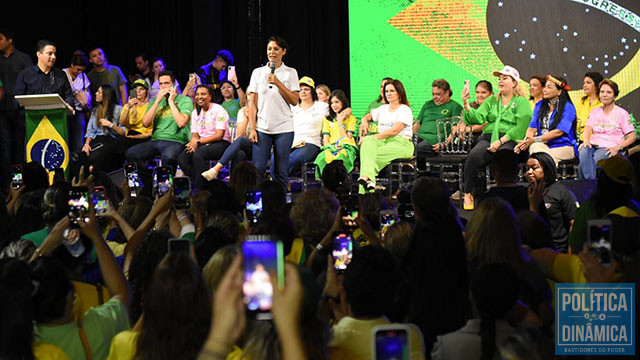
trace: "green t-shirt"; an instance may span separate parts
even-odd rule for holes
[[[238,112],[241,108],[239,99],[232,99],[234,100],[226,101],[222,102],[221,105],[227,112],[229,116],[229,119],[237,120],[237,116]]]
[[[436,121],[439,119],[448,118],[461,115],[463,109],[461,105],[452,100],[440,105],[436,105],[433,100],[428,100],[423,106],[416,120],[421,125],[418,131],[418,136],[432,145],[438,144],[437,125]]]
[[[532,117],[532,111],[528,100],[522,96],[514,96],[506,106],[501,106],[502,99],[494,96],[489,96],[481,105],[478,109],[473,109],[464,112],[464,122],[471,125],[481,125],[486,122],[488,123],[483,130],[483,134],[492,134],[492,142],[498,140],[498,134],[505,133],[507,137],[510,141],[523,140]],[[494,134],[494,128],[498,129]]]
[[[86,334],[93,359],[105,359],[108,355],[112,338],[117,334],[122,331],[130,329],[128,313],[126,307],[120,300],[113,298],[99,306],[89,309],[86,313],[81,322]],[[74,322],[56,326],[45,326],[37,324],[34,325],[34,341],[53,344],[59,347],[65,352],[69,359],[85,359],[85,354],[82,342],[79,333],[78,323]]]
[[[162,96],[154,120],[154,128],[151,140],[165,140],[177,142],[184,144],[188,143],[190,140],[190,120],[183,128],[179,128],[173,117],[170,107],[166,99]],[[189,97],[182,95],[177,95],[174,101],[180,113],[191,116],[193,109],[193,105],[192,101]],[[147,111],[153,106],[153,103],[149,103]],[[158,97],[153,102],[158,101]]]

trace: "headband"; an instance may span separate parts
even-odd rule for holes
[[[547,79],[548,81],[552,81],[554,83],[562,89],[566,91],[568,91],[572,89],[565,83],[560,81],[551,75],[547,75]]]

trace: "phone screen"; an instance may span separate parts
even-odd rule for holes
[[[342,206],[342,216],[343,224],[347,227],[353,228],[357,226],[355,220],[358,216],[359,205],[358,201],[358,197],[355,195],[350,195],[344,199]]]
[[[139,176],[137,171],[137,167],[135,163],[128,163],[124,165],[125,176],[127,180],[128,186],[133,197],[137,196],[137,192],[141,189]]]
[[[91,195],[96,215],[101,216],[106,213],[108,209],[108,205],[107,198],[104,187],[100,186],[95,186]]]
[[[168,252],[171,253],[180,252],[184,252],[189,253],[190,249],[190,241],[187,239],[176,238],[172,238],[168,240]]]
[[[12,188],[14,189],[18,189],[23,186],[24,182],[23,181],[23,177],[22,166],[20,165],[12,165]]]
[[[69,191],[68,206],[69,204],[69,216],[71,221],[75,224],[81,221],[88,222],[88,218],[89,206],[88,200],[89,196],[87,187],[72,187]]]
[[[589,247],[592,254],[599,259],[602,265],[609,265],[611,262],[611,235],[612,230],[611,225],[611,220],[590,220],[588,223],[589,230],[588,235]]]
[[[396,329],[378,329],[375,333],[375,360],[389,360],[396,359],[400,360],[409,359],[409,353],[408,340],[409,334],[405,328],[400,328]]]
[[[271,276],[277,276],[281,285],[282,283],[283,265],[282,246],[282,242],[275,242],[268,240],[250,240],[254,237],[248,237],[242,245],[243,261],[243,288],[244,300],[248,311],[255,313],[258,319],[266,319],[271,318],[269,311],[271,310],[273,302],[273,287],[270,280]]]
[[[353,241],[351,236],[344,233],[340,233],[335,236],[333,242],[333,247],[332,254],[334,261],[334,268],[339,271],[345,271],[348,265],[351,261],[353,256]]]
[[[234,79],[232,78],[236,77],[236,73],[235,66],[228,66],[228,70],[227,79]]]
[[[258,218],[263,208],[262,199],[262,195],[261,191],[251,191],[246,193],[246,201],[245,205],[247,217],[250,223],[257,223]]]
[[[171,169],[170,167],[161,166],[154,168],[153,176],[153,184],[154,194],[161,196],[165,195],[169,190],[172,184],[172,180]]]
[[[190,200],[190,181],[188,177],[177,177],[173,179],[174,187],[174,205],[175,209],[180,210],[186,210],[191,207]]]

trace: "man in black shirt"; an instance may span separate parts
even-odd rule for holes
[[[52,41],[46,40],[40,40],[37,44],[37,50],[36,54],[38,59],[36,66],[27,67],[18,74],[14,91],[14,95],[53,94],[58,94],[67,103],[67,107],[73,112],[73,108],[69,104],[73,103],[74,99],[72,91],[66,75],[62,70],[53,67],[56,60],[56,46]],[[20,162],[24,162],[25,140],[25,123],[23,119],[21,122],[21,136],[16,140],[20,141]]]
[[[17,103],[14,98],[14,90],[18,73],[24,69],[33,65],[31,58],[26,54],[16,49],[14,45],[14,35],[12,31],[8,29],[0,29],[0,78],[3,84],[4,96],[0,103],[0,180],[1,188],[4,189],[8,184],[10,173],[10,165],[13,163],[19,163],[17,156],[20,142],[16,142],[15,140],[19,134],[19,123],[22,121],[19,115]]]
[[[200,67],[197,72],[197,74],[200,78],[202,84],[209,85],[214,91],[214,95],[212,101],[221,104],[224,100],[221,94],[220,88],[223,81],[227,80],[227,66],[234,66],[234,59],[232,54],[227,50],[220,50],[217,54],[213,61]]]

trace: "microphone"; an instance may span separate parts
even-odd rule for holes
[[[276,65],[275,62],[270,62],[270,66],[271,74],[274,74]],[[269,86],[270,90],[273,86],[271,83]]]

